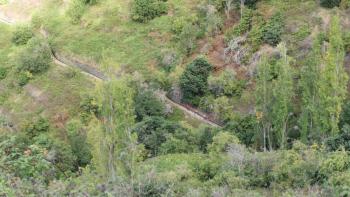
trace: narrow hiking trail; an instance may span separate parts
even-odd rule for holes
[[[96,80],[101,81],[106,81],[109,79],[105,75],[94,67],[76,60],[62,56],[56,52],[51,48],[52,59],[55,64],[65,67],[71,67],[79,69],[82,73]],[[210,120],[209,116],[205,113],[191,107],[185,105],[181,103],[176,102],[172,100],[167,96],[165,92],[161,91],[158,91],[154,94],[163,101],[168,104],[175,108],[177,108],[184,112],[188,116],[193,118],[203,123],[216,127],[222,127],[220,124],[214,121]],[[0,13],[0,22],[9,25],[15,25],[15,22],[11,21],[10,19],[6,18]],[[39,32],[46,38],[49,34],[44,30]]]

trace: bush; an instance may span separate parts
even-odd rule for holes
[[[132,19],[138,22],[146,22],[167,13],[168,9],[166,2],[165,2],[158,0],[134,0],[132,7]]]
[[[180,126],[179,124],[168,121],[161,117],[146,117],[143,121],[135,125],[133,132],[137,133],[138,141],[140,143],[144,144],[147,151],[148,150],[150,154],[150,156],[155,156],[159,153],[161,152],[160,148],[162,144],[172,137],[176,137],[177,133],[185,132],[185,129]],[[166,150],[165,146],[163,150]]]
[[[198,105],[200,97],[205,95],[207,93],[208,87],[208,77],[210,73],[213,68],[213,66],[207,62],[204,58],[198,58],[188,65],[182,75],[181,75],[179,83],[183,94],[183,102],[190,103],[194,105]]]
[[[24,127],[24,131],[28,137],[32,138],[39,135],[40,134],[46,132],[48,132],[50,128],[50,125],[48,120],[44,118],[40,117],[38,119],[34,119],[33,121],[26,123],[26,125]]]
[[[342,172],[346,170],[350,167],[350,159],[346,151],[338,151],[336,152],[330,154],[330,155],[327,159],[323,160],[320,166],[320,174],[325,177],[329,177],[336,172]]]
[[[251,27],[252,22],[253,12],[251,9],[245,9],[245,12],[244,10],[243,15],[238,25],[237,25],[230,29],[226,32],[225,33],[225,40],[229,41],[234,38],[243,34],[249,31]]]
[[[340,7],[340,8],[345,10],[349,8],[350,6],[350,0],[341,0]]]
[[[247,146],[251,146],[254,142],[256,132],[257,122],[256,117],[252,115],[250,115],[243,117],[239,117],[232,121],[226,124],[224,130],[231,132],[233,135],[237,136],[239,140]]]
[[[284,23],[282,14],[279,12],[278,12],[271,17],[263,29],[263,38],[264,42],[273,46],[276,46],[281,40],[282,32],[283,34]]]
[[[72,153],[76,158],[76,169],[78,169],[78,167],[84,167],[89,164],[92,158],[92,154],[91,153],[89,144],[87,143],[86,134],[83,128],[83,125],[80,124],[80,122],[70,121],[67,125],[68,140],[71,147]]]
[[[322,7],[331,8],[335,7],[340,5],[341,0],[320,0],[320,4]]]
[[[190,55],[196,47],[196,41],[199,31],[200,31],[198,25],[186,24],[183,28],[179,36],[178,35],[178,40],[179,46],[181,51],[187,55]]]
[[[230,145],[233,144],[238,144],[240,143],[239,139],[235,136],[227,132],[220,132],[215,136],[213,137],[213,141],[211,145],[209,147],[209,152],[214,153],[221,153],[227,151]]]
[[[203,181],[207,181],[214,178],[219,172],[220,168],[220,163],[216,160],[211,159],[207,158],[209,159],[204,159],[196,162],[193,167],[193,170],[199,180]]]
[[[51,61],[51,54],[49,46],[44,42],[38,39],[34,39],[29,42],[27,47],[22,51],[18,54],[17,61],[18,59],[18,64],[17,69],[22,72],[29,72],[33,74],[37,74],[47,70],[49,68]]]
[[[153,92],[149,91],[151,90],[140,89],[134,98],[136,118],[137,121],[142,121],[145,117],[152,116],[164,116],[165,114],[165,107],[161,101],[154,96]]]
[[[18,75],[17,82],[19,86],[23,86],[27,84],[32,77],[32,74],[31,73],[27,71],[28,72],[20,72]]]
[[[344,43],[344,45],[346,52],[350,52],[350,32],[346,32],[343,37]]]
[[[86,6],[85,5],[85,1],[83,0],[72,0],[70,3],[69,7],[66,13],[70,18],[72,23],[75,24],[79,23],[79,22],[85,11]],[[88,0],[86,0],[87,3]]]
[[[231,69],[225,69],[220,75],[216,77],[214,76],[210,76],[208,80],[209,88],[209,89],[216,97],[223,96],[223,95],[232,97],[233,96],[240,96],[245,87],[245,81],[243,80],[237,80],[236,77],[236,73]]]
[[[7,69],[3,67],[0,67],[0,80],[5,79],[7,75]]]
[[[218,131],[212,128],[208,127],[205,127],[201,129],[200,128],[199,133],[200,133],[198,137],[199,140],[198,141],[199,150],[205,153],[209,152],[208,151],[208,146],[213,142],[213,138],[217,133]]]
[[[15,30],[12,37],[12,42],[17,45],[23,45],[27,43],[34,35],[32,29],[28,26],[17,26]]]
[[[183,139],[176,139],[178,138],[170,137],[166,142],[161,145],[160,149],[160,153],[165,154],[183,153],[188,153],[193,151],[193,149],[187,141]]]
[[[350,126],[346,124],[343,128],[341,133],[340,133],[335,136],[326,139],[325,143],[327,147],[328,150],[333,151],[340,150],[338,149],[343,148],[347,151],[350,151]]]

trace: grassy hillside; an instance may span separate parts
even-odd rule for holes
[[[245,0],[60,0],[0,1],[0,17],[16,24],[12,25],[0,24],[0,196],[128,196],[132,197],[167,196],[350,196],[350,103],[349,99],[350,33],[350,0]],[[87,75],[86,68],[105,73],[102,80]],[[61,57],[71,63],[65,64],[54,57]]]

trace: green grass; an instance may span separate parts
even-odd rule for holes
[[[45,27],[49,30],[52,35],[52,43],[58,49],[67,53],[71,53],[86,59],[94,61],[102,64],[104,59],[108,59],[116,65],[126,65],[130,68],[144,72],[148,66],[154,64],[155,60],[162,49],[174,48],[176,43],[171,40],[170,26],[173,17],[168,15],[161,16],[145,24],[135,22],[129,19],[129,5],[127,1],[107,0],[109,1],[102,1],[97,5],[91,7],[86,10],[81,20],[81,23],[75,25],[71,23],[69,18],[63,12],[55,11],[54,5],[49,5],[46,9],[50,9],[50,13],[46,20]],[[188,14],[195,4],[195,1],[183,0],[169,0],[170,9],[178,16]]]

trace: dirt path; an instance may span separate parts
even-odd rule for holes
[[[62,56],[54,51],[52,49],[52,57],[54,62],[59,65],[65,67],[74,67],[79,69],[84,74],[95,79],[96,80],[105,81],[108,79],[107,78],[104,74],[93,67],[83,63],[77,60],[75,60]],[[175,102],[168,97],[166,95],[164,92],[156,92],[158,93],[154,93],[165,102],[179,109],[191,117],[192,117],[198,120],[203,123],[216,127],[222,127],[217,123],[208,119],[206,115],[195,110],[186,107],[180,103]],[[6,18],[2,17],[1,12],[0,14],[0,22],[10,25],[14,25],[14,22]],[[47,32],[41,32],[45,37],[47,36]]]

